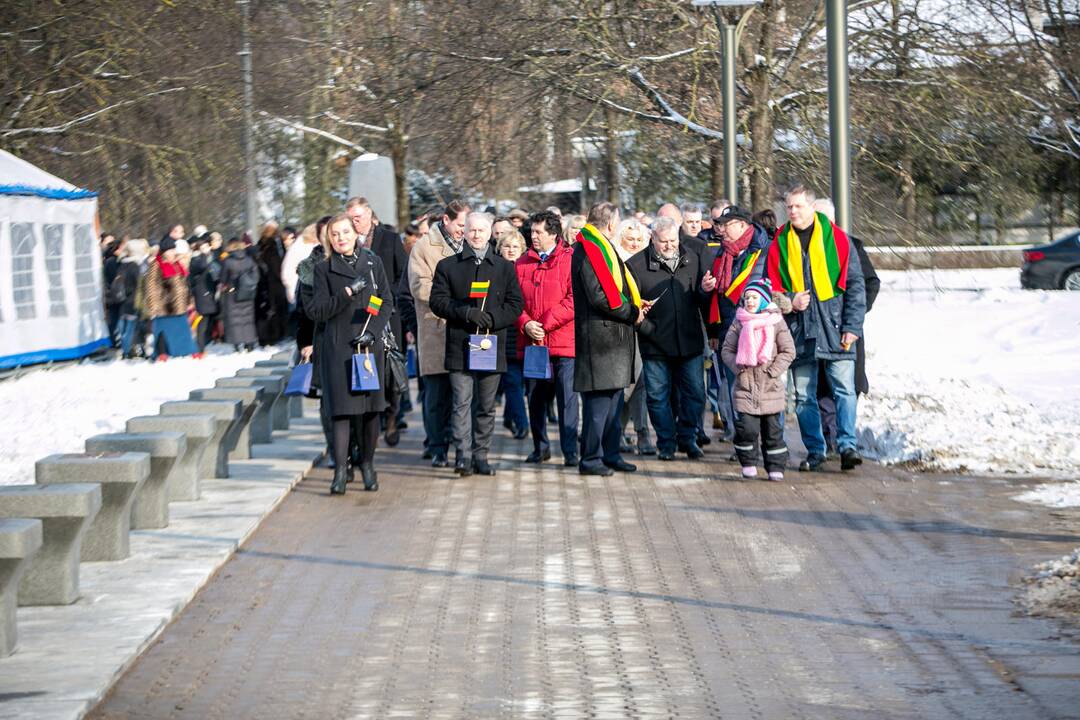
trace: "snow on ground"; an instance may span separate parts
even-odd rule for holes
[[[136,416],[157,414],[161,402],[186,399],[191,390],[213,386],[216,380],[271,356],[275,348],[246,353],[234,353],[212,345],[204,359],[174,358],[162,363],[152,363],[145,360],[125,360],[64,366],[56,369],[32,372],[22,377],[0,382],[0,416],[3,420],[3,441],[0,445],[0,485],[34,483],[34,461],[51,454],[83,451],[85,439],[96,434],[124,431],[127,419]]]
[[[943,470],[1044,475],[1072,479],[1080,476],[1080,376],[1076,359],[1080,353],[1080,293],[1020,290],[1017,269],[881,272],[883,287],[872,312],[867,317],[868,366],[871,394],[859,401],[859,441],[869,455],[888,463],[911,462]],[[1080,483],[1064,485],[1062,493],[1080,502]]]
[[[1036,574],[1024,578],[1026,590],[1020,599],[1022,604],[1028,612],[1039,615],[1062,618],[1075,624],[1080,623],[1080,547],[1059,559],[1038,564],[1034,568]]]

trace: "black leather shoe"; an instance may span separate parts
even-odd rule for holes
[[[662,450],[658,452],[658,459],[661,461],[675,461],[675,454],[670,451]]]
[[[399,444],[400,438],[400,430],[395,426],[392,430],[388,428],[385,433],[384,438],[388,447],[393,447]]]
[[[694,460],[703,458],[705,454],[701,448],[695,443],[680,447],[679,450],[686,453],[689,459]]]
[[[437,452],[432,455],[431,467],[436,468],[444,468],[448,466],[448,460],[446,454]]]
[[[863,461],[860,454],[852,447],[841,452],[841,470],[846,471],[851,470],[862,464]]]
[[[582,475],[601,476],[605,477],[613,475],[614,471],[607,466],[601,465],[602,466],[590,467],[579,467],[579,474]]]
[[[529,434],[529,428],[519,428],[512,431],[512,437],[517,440],[521,440],[526,438]]]
[[[703,432],[699,432],[697,435],[696,440],[698,446],[707,446],[711,444],[712,440],[708,435]]]
[[[825,464],[825,458],[820,455],[809,455],[806,459],[801,462],[798,469],[803,472],[816,472]]]
[[[478,458],[473,460],[473,469],[476,474],[487,476],[493,476],[496,474],[496,470],[490,465],[487,459]]]
[[[351,470],[348,466],[335,468],[333,480],[330,487],[330,491],[331,495],[346,493],[346,484],[348,480],[348,476],[351,475]]]
[[[361,474],[365,491],[377,491],[379,487],[377,479],[377,474],[374,468],[373,464],[365,464],[361,466]]]
[[[568,467],[576,467],[579,463],[579,458],[574,456],[564,458],[563,466]]]
[[[471,459],[462,456],[458,456],[455,461],[454,468],[454,472],[463,478],[473,474],[473,464]]]
[[[433,454],[431,450],[425,448],[421,455],[422,459],[429,460],[433,458]]]
[[[637,470],[637,466],[622,460],[619,460],[614,462],[605,462],[604,465],[613,470],[621,472],[634,472]]]
[[[525,462],[528,463],[541,463],[550,460],[552,456],[550,448],[541,451],[535,450],[526,457]]]
[[[408,427],[408,423],[405,421],[400,421],[397,426],[399,430],[406,430]]]

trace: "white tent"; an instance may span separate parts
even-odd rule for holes
[[[76,187],[0,149],[0,368],[82,357],[110,344],[102,304],[102,263],[96,235],[97,194]]]

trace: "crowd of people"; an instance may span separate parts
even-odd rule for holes
[[[295,336],[300,362],[312,363],[312,397],[319,397],[327,449],[321,463],[335,471],[330,493],[341,494],[357,469],[367,490],[379,488],[374,456],[379,440],[397,446],[412,404],[408,371],[417,377],[426,459],[461,476],[496,474],[490,455],[500,399],[503,425],[515,440],[533,440],[526,464],[553,460],[552,424],[557,428],[560,460],[587,476],[636,471],[629,454],[700,460],[711,441],[706,425],[734,447],[731,457],[746,478],[783,479],[789,456],[783,432],[790,397],[806,452],[798,468],[814,472],[835,456],[844,472],[860,466],[855,430],[858,395],[867,391],[863,322],[880,285],[861,243],[834,224],[832,202],[799,185],[785,195],[787,221],[780,227],[771,208],[752,213],[721,199],[709,207],[664,205],[653,215],[640,211],[625,219],[613,203],[599,202],[585,215],[565,215],[555,206],[530,214],[518,208],[500,217],[457,200],[414,221],[402,233],[380,221],[365,198],[350,198],[342,213],[321,218],[299,232],[268,223],[254,244],[240,237],[223,244],[220,235],[199,228],[188,240],[178,225],[155,245],[130,240],[104,243],[109,323],[125,356],[137,352],[135,339],[146,336],[151,357],[184,354],[183,327],[196,355],[217,338],[241,350]]]

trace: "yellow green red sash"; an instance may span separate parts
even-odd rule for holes
[[[596,274],[611,309],[617,309],[625,302],[630,302],[636,307],[641,307],[641,298],[636,282],[628,268],[620,268],[618,257],[613,246],[593,225],[586,224],[581,230],[577,238],[578,242],[582,243],[591,266]],[[625,286],[629,293],[629,298],[624,292],[624,273],[625,275]]]
[[[844,231],[835,225],[822,213],[815,213],[814,226],[808,248],[809,258],[810,280],[818,300],[825,301],[843,293],[846,288],[850,244]],[[804,292],[809,288],[803,273],[803,251],[797,234],[790,222],[778,231],[768,250],[766,272],[774,290],[790,292]]]

